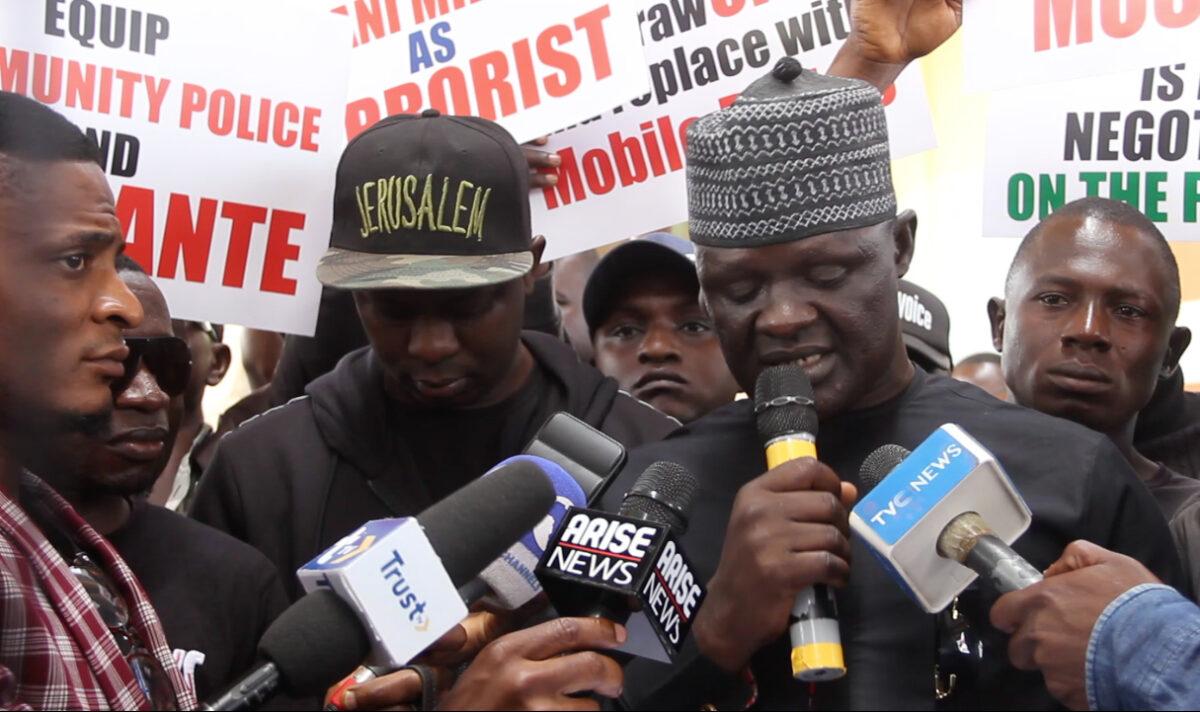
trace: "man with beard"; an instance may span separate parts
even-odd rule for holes
[[[1006,281],[1004,299],[992,298],[988,305],[995,348],[1000,351],[1006,384],[1018,404],[1076,422],[1110,438],[1157,501],[1167,519],[1194,585],[1200,585],[1200,483],[1144,456],[1134,445],[1135,424],[1162,377],[1170,377],[1191,340],[1190,330],[1175,326],[1182,296],[1178,267],[1167,240],[1148,218],[1126,203],[1097,197],[1077,200],[1062,206],[1032,229],[1018,248]]]
[[[79,129],[60,115],[30,99],[0,91],[0,604],[3,610],[3,644],[0,648],[0,704],[45,709],[158,709],[194,706],[196,700],[175,670],[159,620],[132,572],[110,544],[53,490],[27,469],[58,433],[101,421],[112,408],[111,384],[122,376],[129,349],[122,341],[122,331],[139,325],[143,317],[141,305],[116,274],[115,261],[124,243],[113,196],[102,172],[96,150]]]
[[[131,353],[125,363],[125,375],[113,385],[113,414],[85,430],[63,433],[47,442],[30,467],[43,474],[91,525],[112,543],[141,583],[159,615],[179,671],[201,700],[221,691],[254,664],[258,639],[287,604],[286,594],[272,565],[262,554],[242,542],[160,506],[149,504],[144,497],[166,464],[179,431],[191,369],[190,353],[185,340],[174,335],[167,304],[160,290],[134,261],[122,254],[117,263],[120,276],[140,302],[146,315],[141,324],[124,332]]]
[[[846,510],[854,503],[857,474],[866,456],[885,443],[914,448],[946,421],[958,424],[997,456],[1033,511],[1033,523],[1014,548],[1037,568],[1050,565],[1069,542],[1081,537],[1135,557],[1168,582],[1184,585],[1169,533],[1153,501],[1109,440],[1087,429],[990,398],[973,387],[916,369],[905,352],[896,305],[898,283],[914,255],[916,218],[911,212],[898,213],[891,181],[886,123],[879,90],[863,82],[816,74],[788,57],[750,87],[731,106],[696,120],[688,134],[689,217],[701,286],[730,369],[744,390],[753,391],[760,372],[775,364],[798,363],[812,381],[820,425],[815,447],[821,459],[801,458],[766,470],[752,402],[736,402],[684,427],[663,442],[636,449],[604,503],[614,509],[639,472],[654,460],[676,461],[697,475],[701,490],[683,545],[707,585],[707,596],[693,623],[691,643],[672,667],[637,659],[626,670],[625,700],[634,707],[739,706],[754,700],[764,708],[868,709],[885,708],[1052,708],[1056,704],[1037,675],[1020,672],[1007,663],[1003,635],[986,625],[993,592],[975,585],[958,598],[956,625],[970,624],[970,655],[937,641],[958,634],[919,610],[858,540],[850,541]],[[816,583],[836,587],[847,676],[837,681],[811,685],[792,678],[788,618],[797,593]],[[953,662],[954,678],[938,674]]]

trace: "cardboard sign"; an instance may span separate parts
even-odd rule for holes
[[[341,122],[345,101],[347,21],[317,10],[301,10],[285,0],[212,0],[203,3],[73,0],[3,0],[0,28],[0,88],[33,97],[60,112],[87,131],[100,146],[127,239],[126,251],[161,285],[174,317],[309,334],[314,328],[320,289],[313,272],[329,238],[334,166],[345,142]]]
[[[1126,201],[1156,223],[1169,240],[1200,240],[1197,224],[1200,202],[1200,60],[1100,78],[1000,92],[992,96],[989,110],[984,188],[984,235],[990,237],[1020,237],[1064,202],[1087,196],[1098,196]]]
[[[1200,0],[971,0],[964,4],[964,87],[969,91],[991,90],[1100,75],[1174,62],[1193,53],[1200,34]]]
[[[433,108],[444,114],[480,116],[501,123],[520,143],[559,129],[646,91],[647,77],[633,0],[575,0],[569,3],[532,0],[492,0],[488,2],[457,0],[355,0],[336,7],[333,11],[351,17],[355,30],[345,131],[351,138],[383,117]]]
[[[687,126],[695,119],[729,104],[748,84],[767,73],[784,56],[797,56],[804,66],[825,71],[851,28],[847,4],[838,0],[802,3],[731,0],[673,0],[642,3],[638,13],[651,80],[651,91],[589,121],[552,136],[550,148],[562,158],[558,186],[531,196],[535,232],[546,235],[548,260],[687,220],[687,198],[684,165]],[[893,158],[933,148],[935,144],[921,72],[909,71],[885,94]]]

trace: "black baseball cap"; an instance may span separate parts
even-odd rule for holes
[[[590,276],[584,290],[582,303],[584,316],[590,332],[594,333],[611,313],[630,278],[646,273],[663,274],[678,273],[693,283],[698,296],[699,283],[694,262],[694,249],[691,242],[668,233],[659,232],[646,235],[626,242],[608,252],[599,262]]]
[[[942,301],[928,290],[905,280],[899,280],[898,305],[903,340],[910,355],[923,367],[927,365],[939,370],[949,372],[953,366],[949,345],[950,322],[948,312]]]
[[[436,289],[481,286],[508,281],[528,274],[533,264],[529,195],[529,168],[521,149],[509,133],[494,122],[474,117],[444,116],[432,108],[418,115],[398,115],[384,118],[353,139],[343,153],[337,168],[330,247],[317,266],[317,277],[324,285],[351,290],[398,288]]]

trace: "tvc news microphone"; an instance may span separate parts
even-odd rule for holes
[[[941,611],[978,576],[998,594],[1021,589],[1041,580],[1043,575],[1009,546],[1028,528],[1032,520],[1030,510],[994,455],[958,426],[945,424],[911,452],[898,445],[883,445],[864,460],[859,479],[867,491],[851,513],[851,526],[893,578],[928,613]]]

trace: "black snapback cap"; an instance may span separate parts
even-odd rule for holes
[[[353,139],[344,151],[337,168],[330,247],[317,266],[317,277],[324,285],[351,290],[399,288],[433,289],[481,286],[503,282],[526,275],[533,266],[528,164],[519,146],[507,131],[492,121],[473,117],[444,116],[432,109],[419,114],[386,117]]]

